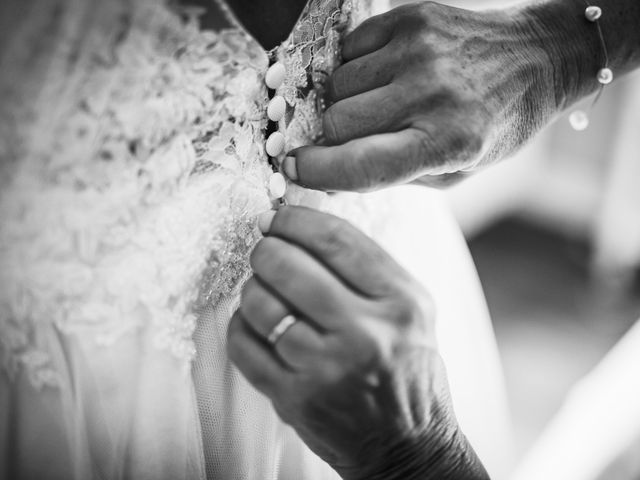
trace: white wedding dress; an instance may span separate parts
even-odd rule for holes
[[[286,78],[277,93],[287,99],[287,114],[279,125],[288,149],[320,139],[323,81],[339,61],[340,37],[370,13],[370,0],[311,0],[288,39],[272,52],[266,52],[239,26],[218,32],[200,30],[195,10],[175,10],[162,0],[32,0],[5,3],[3,15],[14,15],[0,50],[0,469],[1,479],[310,479],[335,479],[337,474],[311,453],[228,361],[225,351],[226,324],[237,305],[239,288],[248,275],[247,256],[259,237],[254,218],[273,204],[267,187],[270,171],[264,146],[268,95],[263,79],[271,58],[286,65]],[[372,195],[327,195],[290,186],[286,201],[326,209],[351,220],[385,246],[432,291],[439,308],[438,333],[450,377],[456,412],[471,442],[497,479],[504,470],[509,448],[506,408],[493,336],[482,294],[463,241],[436,193],[419,187],[403,187]]]

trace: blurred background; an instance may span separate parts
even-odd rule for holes
[[[546,432],[542,443],[554,444],[547,430],[550,421],[558,422],[566,427],[567,407],[578,409],[569,395],[628,331],[640,315],[640,74],[636,72],[607,87],[589,115],[590,125],[584,132],[571,129],[567,114],[548,127],[520,153],[502,164],[482,172],[447,192],[447,196],[468,240],[490,307],[504,367],[515,432],[517,461],[521,461]],[[636,442],[601,473],[600,478],[611,480],[640,480],[640,442]],[[500,0],[444,1],[449,4],[472,9],[499,7],[519,2]],[[635,364],[622,360],[622,367],[640,373],[637,354]],[[589,98],[575,109],[589,110],[593,98]],[[632,400],[640,406],[640,397]]]
[[[640,107],[640,75],[636,74],[623,79],[606,89],[590,115],[590,127],[580,133],[571,128],[566,115],[550,126],[521,153],[493,169],[489,169],[446,193],[467,238],[486,293],[502,355],[516,428],[517,449],[521,452],[528,448],[560,405],[571,386],[594,367],[603,356],[640,317]]]

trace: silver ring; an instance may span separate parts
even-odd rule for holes
[[[279,321],[270,332],[267,337],[267,341],[273,346],[277,343],[280,338],[285,334],[287,330],[293,326],[297,321],[296,317],[293,315],[287,315]]]

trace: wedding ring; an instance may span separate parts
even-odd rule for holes
[[[287,330],[297,322],[297,320],[294,315],[287,315],[273,328],[267,337],[267,341],[273,346],[277,343],[280,338],[285,334]]]

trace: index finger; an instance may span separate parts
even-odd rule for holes
[[[370,238],[346,221],[337,217],[304,207],[284,206],[276,212],[269,212],[260,219],[261,228],[266,235],[278,237],[296,245],[307,251],[321,262],[353,290],[369,298],[378,298],[406,290],[407,285],[412,282],[412,278],[386,251]]]
[[[293,372],[288,368],[286,364],[275,355],[273,349],[253,331],[238,309],[232,317],[227,330],[227,350],[230,359],[254,387],[272,399],[280,392],[288,389],[291,382]]]
[[[393,31],[392,15],[389,13],[374,16],[364,21],[344,38],[343,45],[342,54],[344,61],[349,61],[353,59],[373,52],[385,46],[391,39]]]

